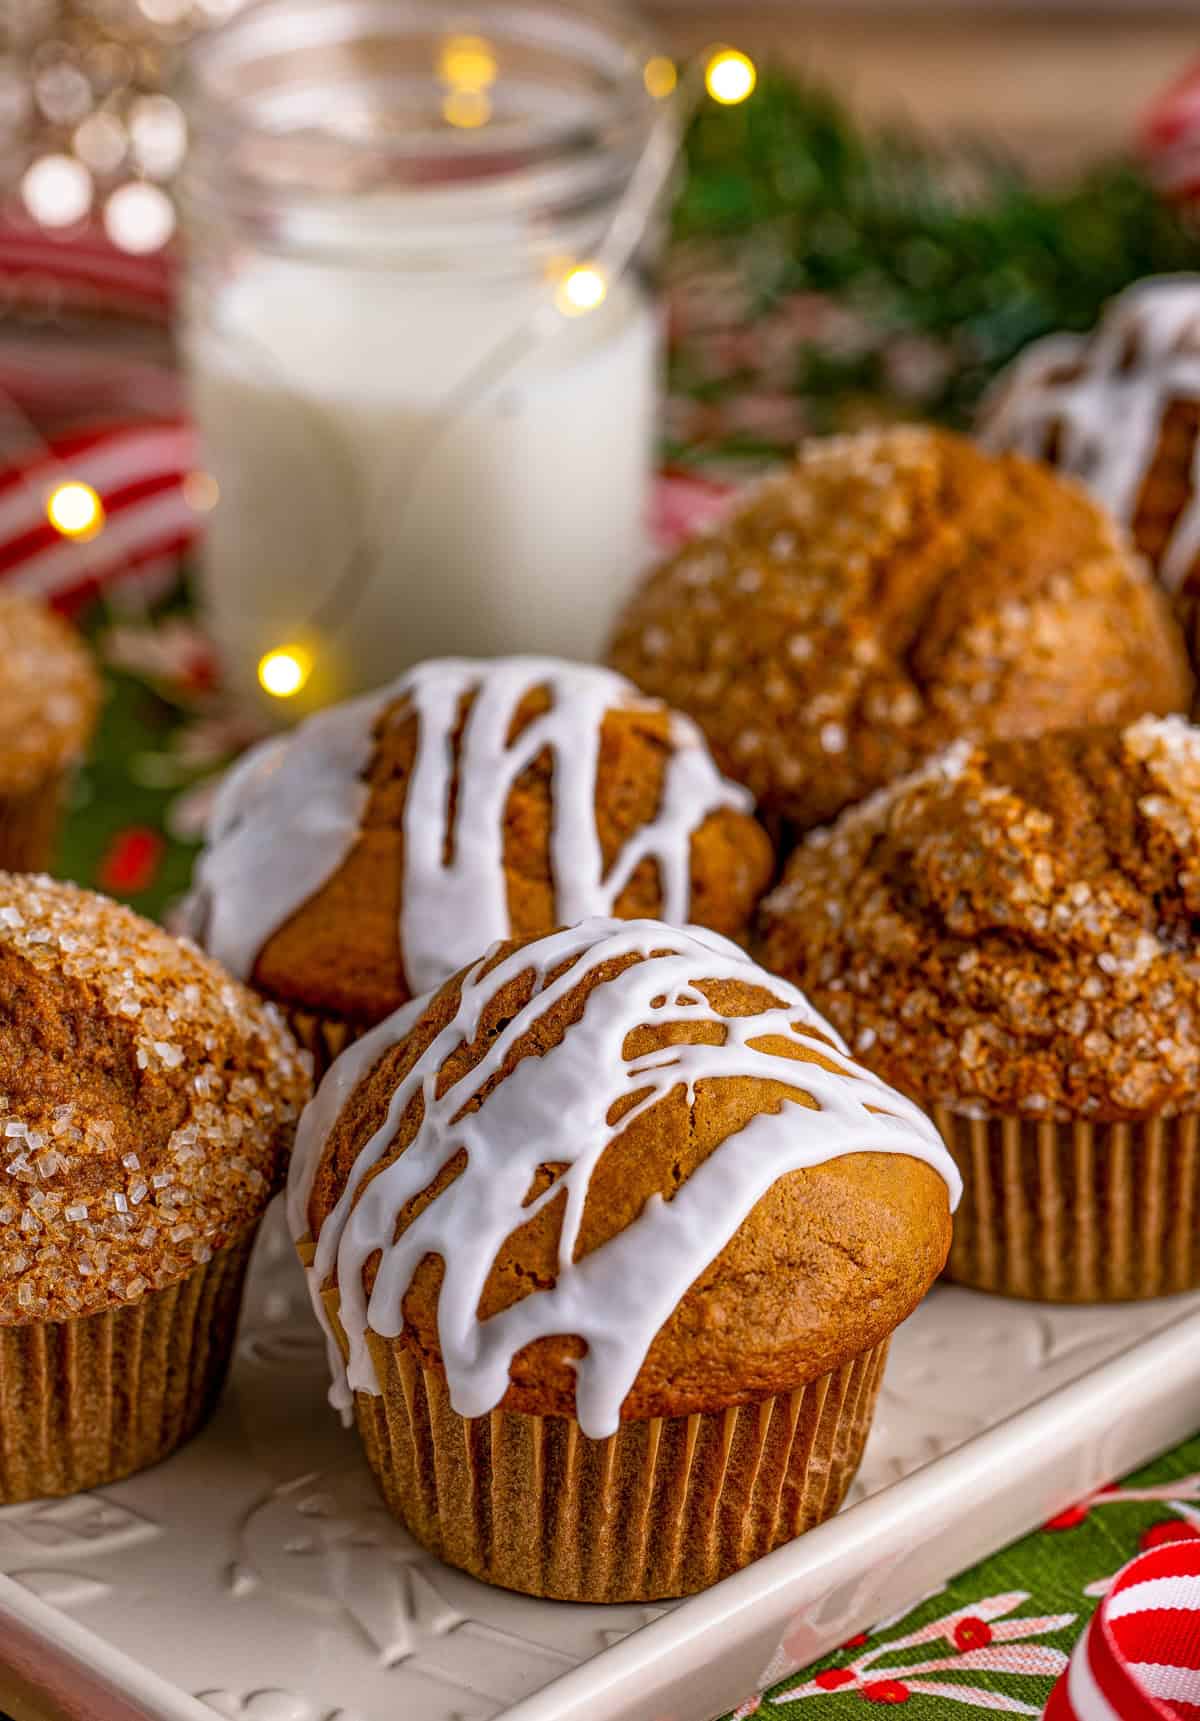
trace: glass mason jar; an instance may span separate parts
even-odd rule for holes
[[[195,44],[183,82],[192,142],[183,190],[187,264],[181,344],[208,468],[219,486],[201,557],[202,604],[233,689],[245,697],[288,692],[286,715],[379,684],[428,655],[539,652],[586,658],[602,651],[609,622],[643,555],[655,426],[660,331],[649,283],[659,220],[629,206],[634,169],[671,123],[647,88],[647,51],[624,15],[556,0],[468,0],[263,0]],[[609,278],[599,263],[616,221],[628,258]]]

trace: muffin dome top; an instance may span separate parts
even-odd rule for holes
[[[4,668],[0,680],[0,792],[18,792],[35,787],[44,778],[77,760],[84,751],[99,705],[99,682],[87,648],[71,626],[39,602],[13,593],[0,596],[0,657]]]
[[[693,715],[722,767],[746,783],[765,806],[805,829],[821,823],[959,737],[1009,737],[1090,721],[1121,721],[1186,707],[1191,684],[1183,649],[1164,600],[1106,515],[1074,484],[1016,455],[989,456],[961,437],[907,426],[809,443],[792,469],[765,482],[718,533],[690,544],[652,573],[627,608],[616,635],[612,661],[639,685]]]
[[[705,1411],[790,1390],[878,1342],[913,1308],[943,1263],[959,1179],[935,1129],[919,1110],[857,1066],[799,992],[756,967],[736,946],[709,932],[646,921],[593,920],[533,942],[507,944],[351,1046],[333,1067],[303,1119],[289,1186],[289,1220],[303,1254],[316,1245],[310,1276],[315,1296],[336,1285],[338,1325],[349,1347],[344,1389],[378,1392],[371,1336],[398,1337],[424,1362],[442,1366],[458,1413],[476,1417],[497,1406],[539,1414],[576,1414],[585,1434],[601,1438],[624,1419]]]
[[[1057,334],[1029,345],[1000,377],[984,401],[979,431],[986,446],[1037,456],[1079,479],[1132,533],[1136,545],[1151,561],[1168,591],[1181,592],[1200,571],[1200,498],[1192,480],[1200,429],[1200,275],[1176,275],[1139,282],[1114,299],[1091,334]]]
[[[1115,1121],[1195,1109],[1200,1067],[1200,732],[1178,717],[971,748],[966,742],[808,838],[792,857],[782,884],[764,905],[764,960],[810,990],[866,1063],[924,1103],[943,1102],[960,1111]]]
[[[104,897],[39,876],[0,875],[0,1323],[63,1319],[129,1300],[181,1278],[256,1221],[281,1174],[309,1081],[304,1061],[273,1013],[199,952]]]
[[[743,931],[772,871],[772,851],[744,790],[720,777],[695,726],[605,669],[541,658],[438,660],[421,665],[378,694],[319,714],[286,739],[266,744],[235,769],[218,798],[207,850],[198,864],[189,928],[233,971],[279,1000],[372,1021],[442,981],[502,937],[540,933],[599,912],[701,921],[731,934]]]

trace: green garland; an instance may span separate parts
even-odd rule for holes
[[[686,175],[673,220],[677,242],[736,257],[749,291],[749,315],[761,315],[787,295],[817,292],[861,313],[885,339],[916,335],[946,346],[947,363],[926,397],[905,404],[951,424],[966,424],[985,385],[1027,342],[1053,330],[1089,328],[1106,300],[1140,276],[1200,268],[1200,238],[1185,217],[1162,201],[1144,174],[1129,161],[1098,165],[1077,182],[1060,188],[1042,186],[994,149],[972,143],[951,151],[931,144],[909,130],[865,130],[834,95],[781,74],[767,74],[753,97],[739,108],[704,104],[686,139]],[[818,401],[852,389],[888,394],[877,351],[839,363],[818,352],[801,357],[793,386]]]

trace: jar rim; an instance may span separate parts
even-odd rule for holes
[[[226,196],[241,182],[268,186],[277,194],[347,193],[378,182],[430,186],[512,177],[590,155],[637,154],[659,106],[646,85],[644,69],[653,52],[633,17],[619,5],[586,6],[579,0],[474,0],[449,12],[444,0],[258,0],[194,41],[184,61],[179,94],[189,118],[194,159],[220,158]],[[477,91],[489,104],[488,123],[446,124],[445,108],[433,124],[433,103],[456,92],[438,75],[438,44],[467,40],[494,54],[492,75]],[[510,79],[506,64],[522,53],[537,61],[542,83]],[[546,77],[574,69],[587,90],[557,92]],[[537,94],[544,98],[540,112],[520,108]],[[399,54],[395,66],[380,65],[391,49]]]

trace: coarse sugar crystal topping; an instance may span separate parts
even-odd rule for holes
[[[869,1065],[916,1098],[968,1111],[1066,1119],[1121,1120],[1193,1110],[1200,1074],[1200,945],[1193,930],[1200,910],[1200,732],[1178,716],[961,749],[881,792],[802,844],[763,911],[765,963],[803,986]]]
[[[279,1180],[309,1082],[308,1064],[276,1014],[196,949],[103,897],[44,877],[0,874],[0,1105],[5,1153],[0,1153],[0,1322],[67,1318],[171,1284],[254,1224]]]
[[[1090,721],[1115,722],[1187,706],[1190,676],[1167,606],[1118,528],[1076,483],[1015,455],[993,456],[948,431],[896,427],[806,442],[794,467],[753,487],[715,533],[691,542],[654,569],[635,591],[617,625],[611,661],[638,685],[696,720],[721,766],[750,787],[761,804],[803,831],[826,822],[963,734],[982,741]]]
[[[99,697],[99,681],[85,646],[66,622],[36,601],[18,595],[0,594],[0,650],[5,668],[0,683],[0,790],[11,792],[32,788],[42,779],[79,758],[93,721]]]

